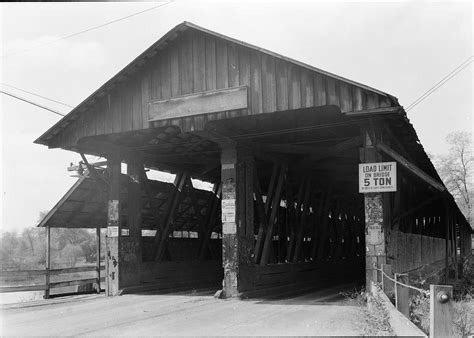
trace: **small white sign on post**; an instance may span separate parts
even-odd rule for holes
[[[386,192],[395,192],[397,189],[397,179],[396,162],[378,162],[376,163],[363,163],[359,164],[359,193]]]

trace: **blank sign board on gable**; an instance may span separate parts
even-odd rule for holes
[[[359,192],[362,193],[387,192],[396,192],[397,180],[396,162],[378,162],[376,163],[363,163],[359,164]]]

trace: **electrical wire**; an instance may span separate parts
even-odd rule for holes
[[[0,90],[0,93],[10,96],[21,101],[23,101],[30,104],[48,111],[60,116],[64,116],[66,115],[50,108],[39,104],[29,100],[15,95],[11,93],[6,92],[2,90]]]
[[[40,95],[23,89],[17,87],[4,83],[0,83],[1,85],[9,87],[35,96],[57,103],[71,108],[73,108],[75,107],[68,104]]]
[[[57,39],[39,44],[30,48],[14,52],[14,51],[9,53],[3,54],[0,57],[1,58],[25,53],[33,49],[47,45],[66,39],[73,37],[107,26],[124,20],[153,10],[167,5],[175,1],[176,0],[171,0],[161,4],[126,16],[110,21],[100,25],[96,26],[74,33],[61,37]]]
[[[418,98],[405,108],[407,112],[412,109],[416,106],[423,101],[437,90],[460,72],[469,66],[474,60],[474,55],[472,55],[464,61],[444,77],[424,93]]]

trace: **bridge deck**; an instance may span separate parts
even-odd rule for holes
[[[215,299],[210,290],[172,294],[139,294],[108,298],[101,296],[82,297],[65,301],[59,299],[38,302],[31,306],[11,306],[2,309],[2,335],[122,335],[130,336],[145,335],[359,335],[363,332],[359,324],[362,318],[361,308],[345,305],[340,294],[341,286],[336,287],[297,297],[240,301]]]

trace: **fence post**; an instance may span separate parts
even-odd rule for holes
[[[437,285],[430,285],[430,337],[447,337],[452,336],[453,310],[453,286]]]
[[[382,276],[382,289],[386,295],[388,291],[392,291],[393,289],[393,282],[388,279],[383,273]],[[392,266],[389,264],[382,264],[382,269],[383,271],[386,275],[391,276],[392,274]]]
[[[101,286],[100,283],[101,275],[100,270],[101,268],[100,261],[101,247],[100,249],[101,241],[101,228],[98,226],[97,225],[96,232],[97,244],[96,253],[97,259],[96,263],[97,275],[97,288],[96,292],[100,294],[101,290]]]
[[[399,312],[401,312],[405,317],[409,318],[409,289],[406,287],[397,283],[396,288],[396,306]],[[402,283],[407,284],[408,284],[408,276],[406,275],[400,275],[396,274],[395,279],[396,280]]]
[[[46,230],[46,250],[45,271],[45,282],[46,286],[44,294],[44,298],[47,299],[50,297],[50,227],[51,226],[47,225]]]

